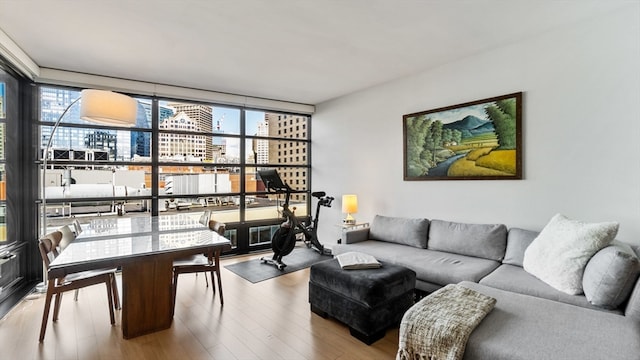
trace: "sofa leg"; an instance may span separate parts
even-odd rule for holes
[[[365,334],[351,327],[349,327],[350,333],[352,336],[365,343],[365,344],[370,345],[380,339],[384,337],[386,332],[384,329],[374,333],[370,334]]]
[[[323,318],[328,318],[328,313],[320,309],[312,304],[309,306],[311,307],[311,311],[316,314],[322,317]]]

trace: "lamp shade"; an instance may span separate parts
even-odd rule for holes
[[[131,127],[136,124],[137,106],[137,101],[128,96],[110,91],[90,89],[81,90],[81,100],[80,117],[84,120],[99,124],[123,127]]]
[[[342,198],[342,211],[343,213],[352,214],[357,213],[358,209],[357,195],[343,195]]]

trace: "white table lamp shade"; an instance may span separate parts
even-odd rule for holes
[[[342,212],[347,214],[346,218],[342,220],[344,224],[355,224],[355,220],[352,216],[352,214],[357,213],[358,209],[357,195],[342,195]]]
[[[357,213],[358,209],[357,195],[343,195],[342,200],[342,212],[345,213],[350,214]]]

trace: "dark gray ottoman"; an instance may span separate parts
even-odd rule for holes
[[[370,344],[383,337],[387,328],[399,324],[405,311],[413,305],[416,272],[401,266],[381,262],[382,267],[377,269],[343,270],[336,259],[332,259],[315,264],[310,268],[309,301],[313,312],[323,317],[331,316],[349,326],[351,335],[366,343]]]

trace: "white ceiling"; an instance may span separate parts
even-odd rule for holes
[[[175,0],[0,0],[0,29],[40,67],[56,69],[308,104],[314,104],[435,67],[465,57],[580,21],[591,18],[638,0]]]

